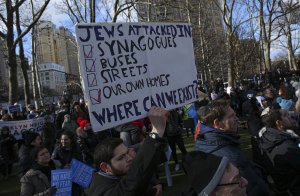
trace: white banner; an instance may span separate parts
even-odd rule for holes
[[[22,139],[22,133],[26,131],[33,131],[38,133],[41,134],[44,123],[44,118],[42,117],[38,118],[28,120],[10,121],[0,121],[0,127],[7,126],[8,126],[12,135],[18,140]],[[55,131],[54,129],[53,131]]]
[[[192,39],[192,29],[190,24],[180,23],[101,23],[97,24],[76,24],[76,34],[80,52],[80,70],[83,81],[84,92],[89,104],[90,118],[94,131],[100,131],[124,123],[145,117],[152,106],[159,106],[163,108],[170,109],[177,108],[197,100],[198,96],[197,91],[197,82],[194,53]]]

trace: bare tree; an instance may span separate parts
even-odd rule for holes
[[[36,44],[37,38],[36,39],[37,31],[36,24],[31,30],[31,45],[32,67],[32,75],[33,93],[35,103],[35,107],[38,108],[39,106],[43,106],[42,89],[39,78],[38,69],[37,55],[36,48],[37,42]],[[30,4],[32,16],[32,17],[34,20],[36,16],[35,11],[34,4],[33,0],[30,0]]]
[[[258,8],[259,12],[259,16],[260,18],[259,22],[261,30],[261,35],[263,52],[264,57],[265,69],[270,71],[272,69],[271,62],[271,56],[270,58],[271,50],[271,43],[276,40],[280,37],[277,33],[277,35],[271,34],[276,30],[274,24],[279,17],[281,17],[282,16],[278,14],[278,2],[281,0],[258,0],[259,4]],[[253,4],[257,5],[255,0],[253,0]]]
[[[298,25],[300,21],[298,17],[299,11],[299,2],[297,1],[289,0],[287,1],[279,1],[278,4],[279,5],[282,17],[278,19],[279,32],[280,31],[287,38],[286,40],[286,44],[284,44],[285,48],[287,48],[288,52],[288,54],[289,66],[291,70],[295,70],[297,69],[297,65],[295,56],[295,52],[299,47],[299,41],[297,47],[297,41],[294,45],[293,42],[293,37],[292,35],[293,31],[299,30],[299,25]]]
[[[70,18],[73,23],[84,23],[102,21],[109,21],[116,22],[119,15],[133,7],[135,3],[135,0],[113,0],[115,1],[107,0],[98,1],[96,0],[66,0],[57,5],[57,8],[63,13],[67,14]]]
[[[16,11],[27,1],[25,0],[20,0],[15,2],[15,3],[10,0],[5,0],[5,11],[0,13],[0,19],[3,23],[5,25],[6,31],[6,40],[8,51],[8,55],[9,77],[9,102],[12,104],[18,101],[18,87],[17,68],[16,51],[16,47],[20,40],[27,34],[40,18],[50,1],[51,0],[44,0],[43,4],[40,8],[36,15],[36,18],[26,27],[22,33],[15,38],[14,28],[15,16]]]

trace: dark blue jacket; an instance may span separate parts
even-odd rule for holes
[[[226,132],[202,125],[201,125],[200,129],[200,133],[197,138],[195,148],[196,150],[214,154],[214,155],[227,157],[235,166],[239,168],[242,176],[248,180],[247,194],[248,196],[268,195],[269,193],[268,186],[264,180],[259,173],[259,172],[252,162],[247,159],[241,149],[240,150],[239,136],[233,133]]]

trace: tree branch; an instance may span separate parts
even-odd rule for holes
[[[19,41],[21,39],[32,29],[39,20],[49,3],[50,1],[51,0],[46,0],[44,4],[40,9],[38,12],[39,13],[37,17],[33,19],[32,23],[25,29],[25,31],[21,32],[23,33],[19,35],[14,42],[12,48],[15,48]]]
[[[7,21],[4,16],[0,13],[0,17],[1,21],[5,24],[6,27],[7,25]]]

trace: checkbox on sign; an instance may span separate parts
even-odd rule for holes
[[[91,45],[83,45],[83,48],[84,58],[92,58],[93,56],[93,46]]]
[[[92,103],[92,105],[100,104],[101,102],[101,89],[94,89],[89,91],[90,99]]]
[[[87,72],[95,72],[95,61],[97,60],[93,59],[85,59],[86,71]]]
[[[96,74],[94,73],[89,73],[91,74],[87,74],[88,87],[92,87],[97,86],[97,81]]]

